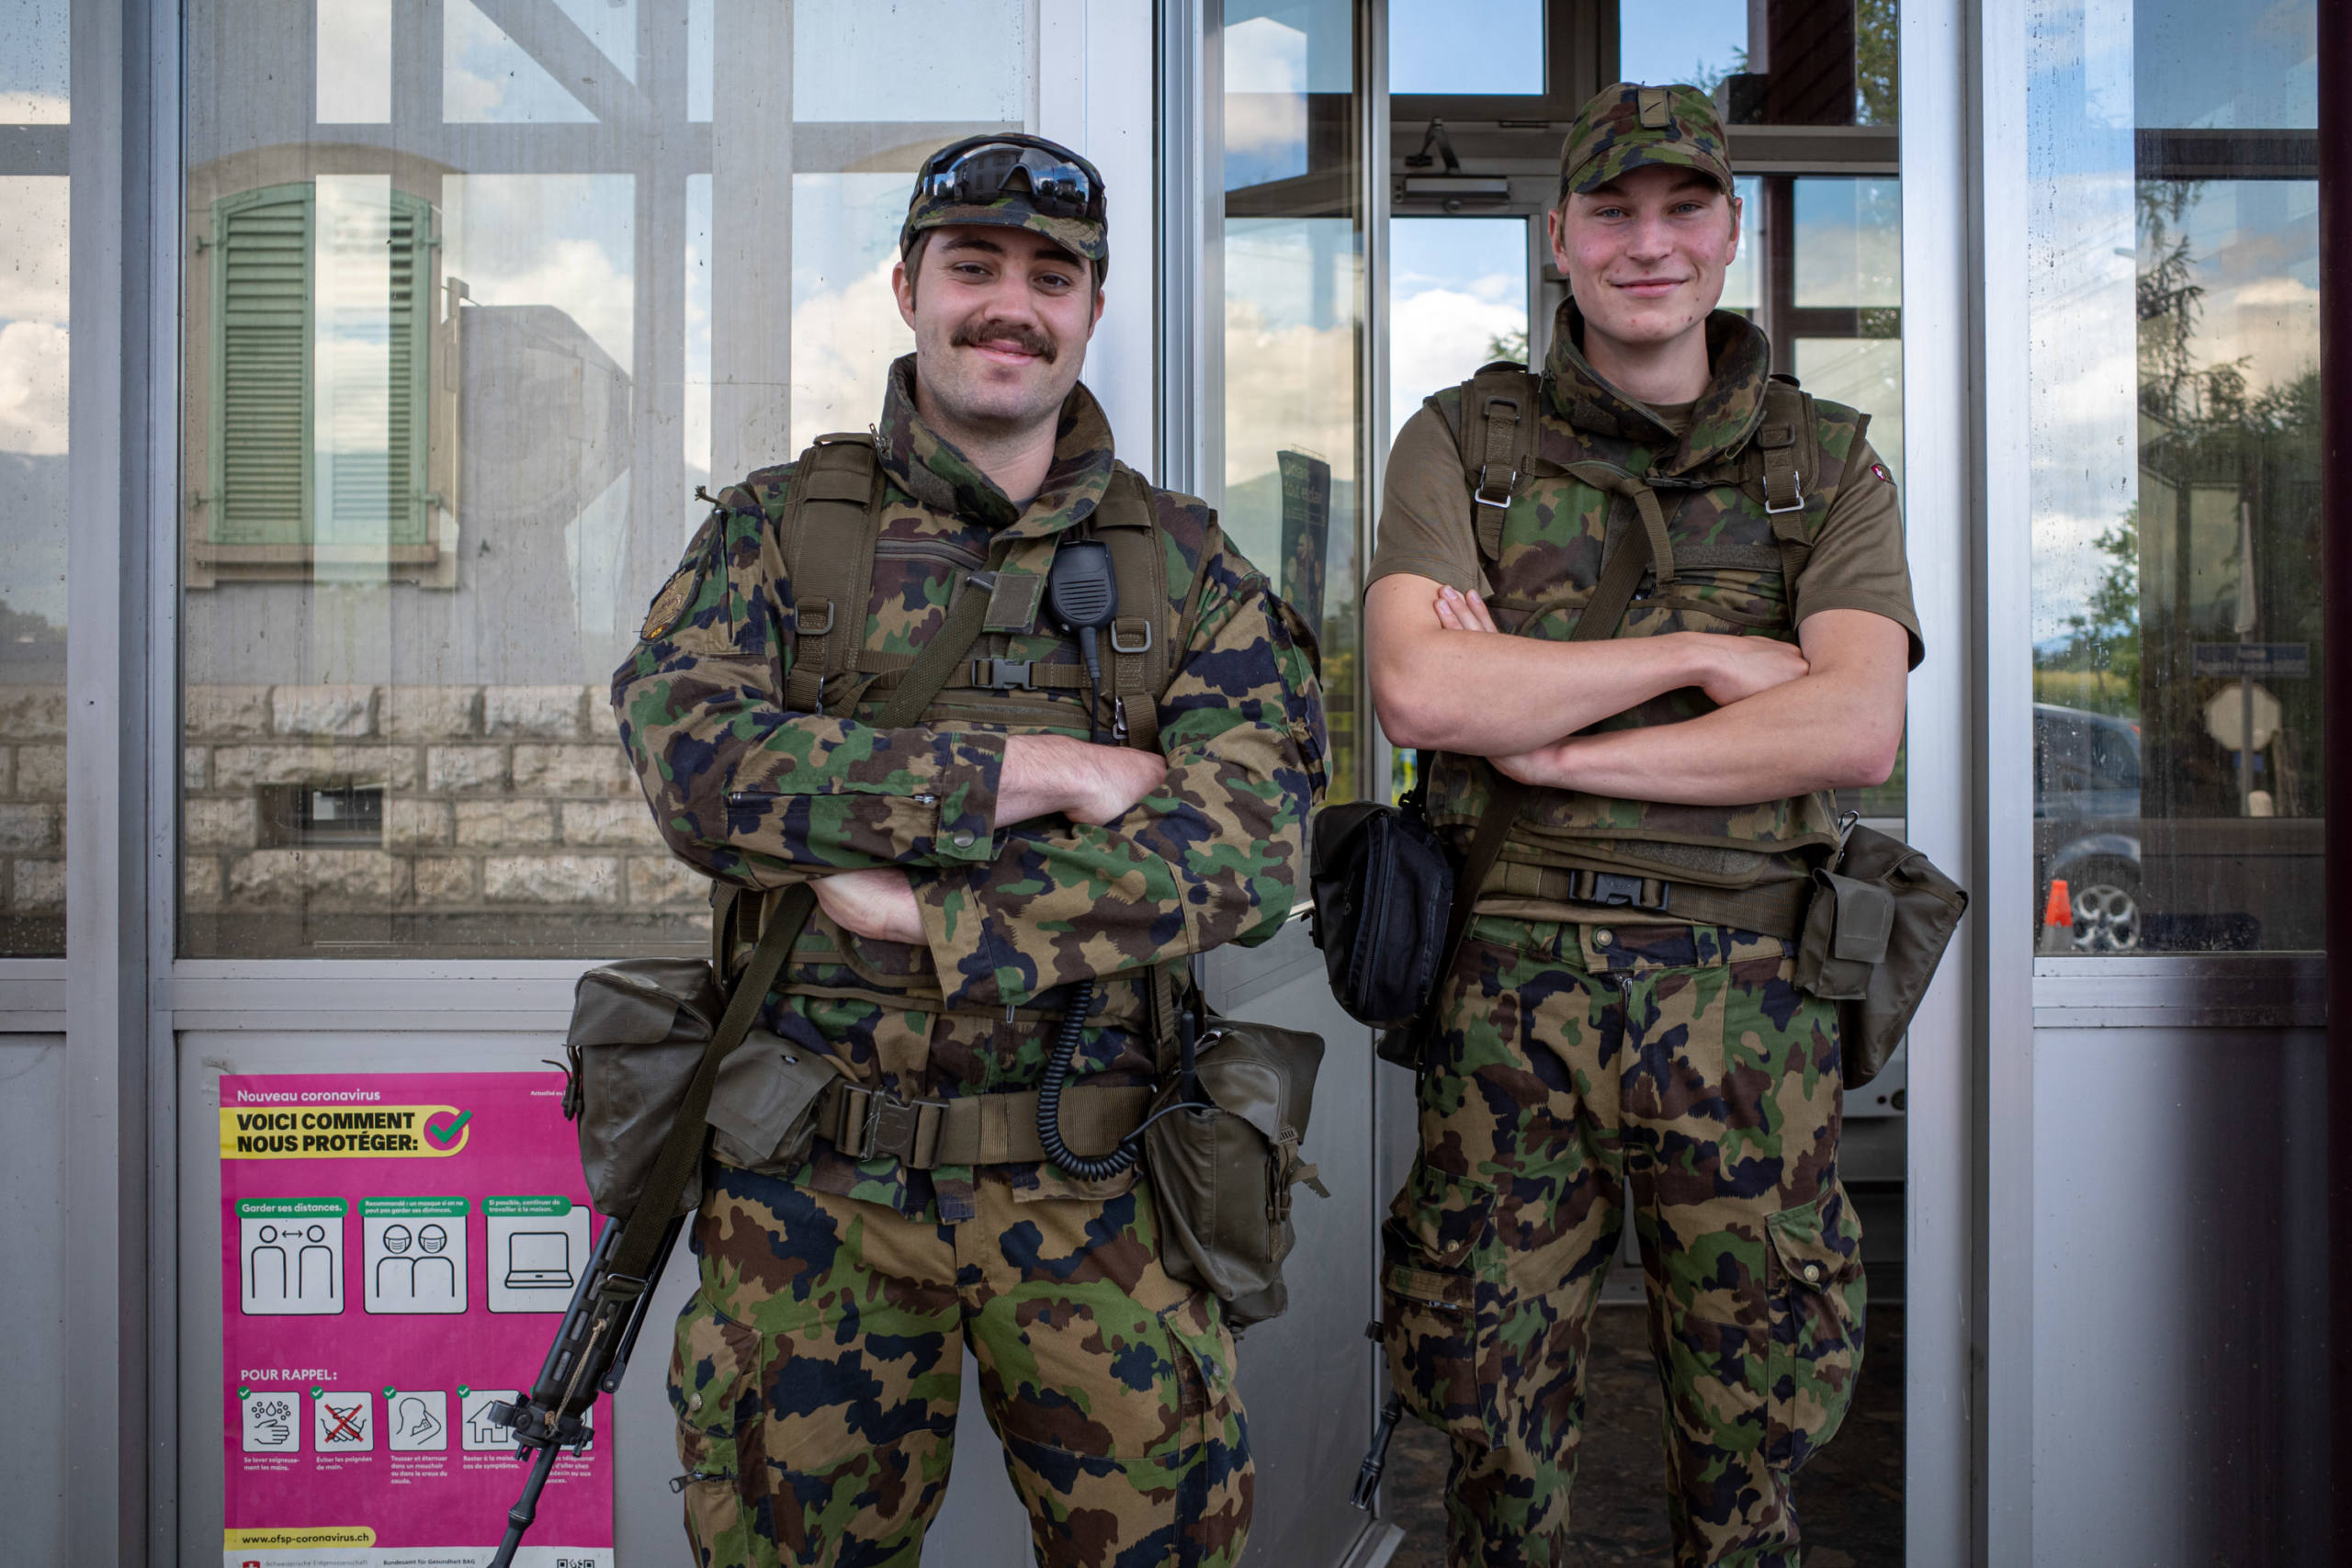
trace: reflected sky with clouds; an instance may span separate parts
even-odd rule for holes
[[[962,0],[895,0],[885,6],[864,0],[799,0],[793,10],[795,122],[905,120],[1023,124],[1029,121],[1029,78],[1024,8]],[[887,75],[875,68],[887,61]]]
[[[625,371],[633,367],[634,180],[628,174],[454,175],[443,182],[447,274],[463,280],[474,303],[491,306],[549,304],[566,312]]]
[[[1747,42],[1747,0],[1682,0],[1669,8],[1640,0],[1622,0],[1619,6],[1620,80],[1656,84],[1712,80],[1738,69]]]
[[[445,0],[443,42],[444,118],[451,123],[593,123],[594,116],[469,0]]]
[[[2033,163],[2030,377],[2033,395],[2034,506],[2033,636],[2038,644],[2061,635],[2109,564],[2095,540],[2130,513],[2139,496],[2136,276],[2149,263],[2135,218],[2136,128],[2307,127],[2315,123],[2315,3],[2305,0],[2043,0],[2035,6],[2029,104]],[[2193,358],[2202,367],[2245,358],[2250,390],[2294,379],[2313,367],[2317,341],[2316,187],[2307,181],[2204,182],[2179,224],[2205,293]]]
[[[1393,0],[1389,7],[1389,82],[1391,94],[1430,94],[1533,95],[1544,91],[1544,0]]]
[[[0,0],[0,38],[7,41],[0,51],[0,124],[51,124],[66,122],[70,71],[68,31],[69,0]]]
[[[1522,343],[1528,325],[1528,224],[1522,218],[1397,218],[1390,223],[1390,440],[1430,393],[1468,378],[1487,358],[1490,343],[1519,334]]]
[[[67,429],[70,184],[64,176],[0,176],[0,209],[10,220],[0,227],[0,604],[62,627],[65,618],[64,462]],[[68,0],[0,0],[0,123],[58,125],[69,122]]]

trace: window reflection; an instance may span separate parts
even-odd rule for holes
[[[1687,82],[1713,95],[1731,124],[1892,125],[1898,121],[1897,0],[1855,0],[1851,6],[1821,4],[1819,0],[1681,0],[1668,21],[1657,6],[1635,0],[1618,0],[1619,79],[1655,84]]]
[[[1363,310],[1352,9],[1337,0],[1236,0],[1224,8],[1224,333],[1221,523],[1229,537],[1320,633],[1325,696],[1332,752],[1330,798],[1352,798],[1356,770],[1356,560],[1364,417],[1360,390]]]
[[[1524,218],[1396,218],[1389,227],[1389,375],[1391,400],[1385,439],[1390,441],[1431,392],[1469,378],[1484,363],[1501,357],[1527,362],[1529,352],[1529,223]]]
[[[1389,91],[1394,95],[1522,96],[1544,94],[1545,20],[1544,0],[1393,0],[1388,10]]]
[[[2035,658],[2038,894],[2074,917],[2044,932],[2047,953],[2320,948],[2321,774],[2320,461],[2313,6],[2145,4],[2103,7],[2052,31],[2038,64],[2040,182],[2061,201],[2042,209],[2035,243],[2046,267],[2036,301]]]
[[[661,845],[616,743],[605,686],[702,511],[692,489],[791,457],[813,433],[869,423],[904,332],[882,284],[912,171],[944,140],[1026,118],[1027,7],[935,1],[880,10],[827,0],[781,9],[745,0],[571,0],[491,11],[464,0],[395,17],[441,31],[391,51],[380,0],[312,0],[313,28],[286,28],[268,8],[209,0],[189,7],[185,389],[182,944],[190,955],[594,953],[699,943],[705,889]],[[891,90],[878,93],[864,61],[891,62]]]
[[[0,0],[0,957],[49,956],[64,952],[65,674],[70,183],[65,175],[69,114],[67,6],[60,0]]]

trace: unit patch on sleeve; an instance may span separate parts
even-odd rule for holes
[[[677,625],[690,604],[698,577],[699,562],[689,562],[681,566],[653,597],[640,629],[640,639],[649,641],[663,637]]]

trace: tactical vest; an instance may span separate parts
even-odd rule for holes
[[[1194,564],[1167,546],[1145,480],[1118,463],[1096,511],[1072,528],[1039,538],[992,538],[985,558],[946,539],[886,540],[879,536],[887,487],[871,434],[824,434],[801,455],[782,494],[757,501],[793,592],[794,607],[785,623],[794,641],[782,705],[789,711],[871,719],[886,703],[916,653],[866,645],[876,556],[884,550],[956,572],[997,574],[982,636],[922,714],[922,724],[950,728],[989,723],[1019,731],[1090,729],[1090,713],[1099,717],[1102,739],[1150,750],[1159,748],[1159,705],[1193,637],[1207,563],[1223,547],[1222,530],[1212,517]],[[1046,623],[1045,586],[1054,552],[1064,536],[1099,538],[1110,553],[1120,610],[1102,645],[1102,687],[1094,691],[1073,637]],[[814,927],[793,953],[797,991],[852,997],[919,1010],[940,1010],[937,994],[909,994],[914,976],[868,974],[852,952],[833,950]],[[713,958],[722,976],[735,974],[777,899],[772,895],[740,895],[719,883],[714,889]],[[1168,976],[1157,966],[1134,988],[1114,985],[1102,990],[1101,1022],[1148,1023],[1156,1037],[1173,1039]],[[1045,997],[1010,1015],[1034,1022],[1058,1019],[1055,999]]]
[[[944,540],[882,541],[878,533],[886,484],[870,434],[822,435],[799,457],[789,490],[768,515],[794,592],[793,656],[783,700],[789,711],[857,717],[888,699],[914,654],[866,647],[865,627],[878,548],[958,570],[998,574],[979,644],[925,711],[924,723],[949,726],[979,722],[1023,729],[1088,728],[1086,704],[1109,705],[1102,725],[1105,739],[1143,749],[1158,748],[1158,705],[1192,636],[1204,573],[1193,569],[1189,584],[1171,584],[1170,570],[1184,570],[1180,554],[1164,547],[1145,481],[1119,463],[1095,512],[1069,533],[1103,542],[1112,560],[1120,607],[1102,646],[1102,690],[1094,693],[1073,638],[1057,629],[1040,631],[1047,572],[1061,536],[993,541],[985,559]],[[1213,522],[1201,560],[1221,543]],[[1182,589],[1182,612],[1170,607],[1176,588]]]
[[[1633,527],[1648,533],[1654,561],[1616,635],[1637,637],[1686,631],[1762,635],[1794,642],[1791,592],[1844,478],[1844,455],[1859,451],[1868,416],[1813,399],[1790,377],[1770,378],[1758,424],[1741,446],[1684,475],[1654,473],[1653,463],[1674,453],[1583,399],[1563,419],[1552,404],[1550,380],[1514,362],[1495,362],[1463,385],[1454,431],[1472,497],[1479,555],[1492,590],[1487,602],[1500,631],[1565,641],[1593,592],[1606,550]],[[1732,889],[1801,877],[1838,843],[1837,809],[1827,791],[1748,806],[1712,807],[1620,799],[1569,790],[1537,790],[1512,827],[1487,892],[1661,908],[1655,890],[1668,882]],[[1480,819],[1495,775],[1486,760],[1443,753],[1430,767],[1426,811],[1439,828],[1467,832]],[[1681,721],[1716,706],[1692,686],[1667,694],[1593,727],[1598,731]],[[1611,900],[1593,897],[1595,874],[1645,881],[1652,894]]]

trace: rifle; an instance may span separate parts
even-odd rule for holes
[[[608,1221],[528,1394],[515,1403],[494,1402],[486,1411],[492,1424],[509,1427],[518,1443],[517,1457],[537,1454],[520,1497],[508,1515],[508,1529],[492,1562],[492,1568],[510,1568],[524,1535],[535,1520],[539,1498],[561,1450],[582,1450],[593,1437],[584,1418],[597,1393],[616,1393],[625,1374],[656,1286],[687,1216],[678,1215],[668,1224],[648,1276],[639,1280],[615,1274],[611,1264],[624,1224]]]
[[[623,1218],[608,1219],[526,1398],[492,1404],[488,1412],[493,1423],[509,1427],[518,1444],[517,1458],[537,1455],[491,1568],[508,1568],[537,1513],[539,1497],[561,1449],[582,1450],[592,1435],[583,1419],[597,1393],[615,1393],[622,1381],[661,1274],[688,1217],[679,1206],[705,1151],[709,1104],[720,1065],[742,1042],[816,903],[806,885],[786,892],[731,990],[729,1004],[673,1115],[658,1154]]]
[[[653,1291],[685,1219],[676,1209],[701,1161],[707,1133],[707,1111],[720,1065],[744,1040],[816,906],[814,889],[804,882],[786,890],[767,918],[752,953],[729,987],[729,1003],[626,1219],[608,1222],[527,1399],[492,1407],[492,1420],[511,1427],[518,1442],[518,1458],[538,1451],[491,1568],[508,1568],[536,1514],[538,1499],[561,1448],[583,1449],[590,1435],[581,1418],[597,1392],[613,1393],[621,1380]],[[944,625],[931,636],[874,724],[885,729],[914,725],[978,637],[997,578],[989,571],[967,578]]]

